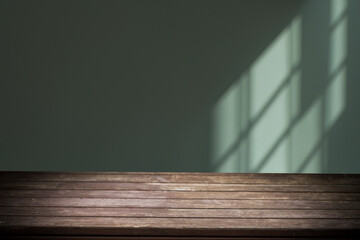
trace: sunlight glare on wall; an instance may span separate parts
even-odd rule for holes
[[[331,31],[330,35],[329,64],[329,77],[330,81],[325,94],[325,125],[327,131],[333,126],[344,110],[346,105],[346,79],[347,71],[346,67],[347,49],[347,16],[346,12],[347,8],[347,0],[332,0],[330,6],[331,12],[331,23],[330,27]]]
[[[294,126],[291,130],[290,136],[291,138],[291,154],[289,159],[291,162],[291,172],[299,172],[299,169],[303,170],[306,161],[310,162],[308,158],[321,139],[321,108],[322,104],[321,99],[318,99],[311,107],[299,120]],[[307,170],[309,172],[317,172],[321,171],[321,158],[312,158],[312,168],[308,167]]]
[[[228,172],[237,171],[244,164],[238,159],[244,159],[245,150],[244,147],[246,145],[237,146],[236,143],[247,127],[248,121],[248,76],[246,73],[230,87],[226,93],[217,104],[213,112],[212,125],[213,132],[212,153],[212,164],[221,166],[216,170],[223,172]],[[231,151],[232,147],[235,150]],[[218,164],[219,160],[222,163]],[[223,159],[225,155],[225,159]]]
[[[289,28],[286,28],[273,42],[257,59],[250,68],[251,82],[251,95],[250,93],[251,99],[251,117],[254,118],[262,111],[264,107],[289,74],[291,69],[289,58],[289,53],[290,48],[289,43]]]
[[[299,65],[301,56],[300,37],[301,20],[298,16],[279,35],[257,59],[245,73],[232,85],[215,106],[212,119],[213,126],[212,153],[212,163],[216,170],[228,172],[240,171],[248,171],[257,167],[265,156],[287,127],[290,121],[297,113],[299,109],[299,84],[300,78]],[[286,171],[286,166],[287,146],[283,144],[275,151],[273,158],[267,162],[278,163],[284,168],[279,171]]]
[[[347,50],[348,19],[347,14],[348,0],[330,0],[330,18],[325,20],[329,22],[328,55],[328,75],[320,79],[305,79],[308,80],[321,81],[325,83],[313,101],[303,109],[300,105],[302,93],[302,70],[302,20],[300,16],[295,17],[292,21],[259,56],[244,74],[229,89],[218,102],[213,112],[213,119],[212,160],[214,171],[227,172],[286,172],[319,173],[326,171],[328,151],[327,143],[329,133],[339,119],[346,106]]]
[[[284,172],[288,171],[288,143],[284,134],[290,125],[292,119],[298,114],[299,108],[299,91],[300,71],[299,66],[301,58],[301,20],[298,16],[292,22],[278,37],[260,57],[260,60],[256,61],[250,71],[251,87],[251,107],[252,119],[262,115],[254,125],[249,134],[249,160],[250,170],[256,172]]]

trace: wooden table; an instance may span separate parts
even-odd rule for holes
[[[141,173],[89,172],[72,173],[56,172],[0,172],[0,238],[13,239],[124,239],[205,239],[308,239],[312,237],[318,239],[349,238],[360,239],[360,175],[328,174],[238,174],[208,173]]]

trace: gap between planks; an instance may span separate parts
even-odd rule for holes
[[[157,231],[160,229],[175,229],[182,230],[197,229],[203,231],[207,229],[220,230],[224,229],[241,231],[250,229],[255,230],[345,230],[360,229],[360,219],[351,219],[351,222],[347,219],[323,219],[320,221],[317,219],[220,219],[204,218],[200,220],[197,218],[134,218],[112,217],[97,217],[93,218],[83,217],[31,217],[23,216],[21,217],[1,217],[0,232],[5,229],[9,229],[18,227],[18,229],[22,228],[26,225],[26,228],[41,227],[43,231],[50,230],[47,228],[71,228],[76,231],[83,227],[85,231],[94,228],[104,227],[110,231],[120,232],[126,229],[131,228],[135,230],[139,230],[149,228]]]

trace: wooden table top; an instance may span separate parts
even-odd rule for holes
[[[254,174],[212,173],[148,173],[84,172],[75,173],[63,172],[0,172],[0,236],[26,235],[31,236],[95,236],[99,238],[113,236],[152,236],[156,238],[181,236],[196,237],[312,237],[360,236],[360,175],[356,174]]]

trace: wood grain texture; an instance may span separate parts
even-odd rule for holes
[[[182,208],[227,209],[305,209],[347,209],[360,210],[360,201],[318,201],[296,200],[227,200],[223,199],[219,200],[209,199],[132,199],[117,199],[95,198],[0,198],[0,206],[5,207],[19,207],[23,206],[36,207],[47,207],[51,206],[64,207],[116,207],[141,207],[164,208]]]
[[[360,175],[354,174],[243,174],[203,173],[114,173],[19,172],[0,172],[0,237],[5,238],[11,237],[21,239],[38,236],[52,236],[55,240],[57,235],[64,237],[97,237],[102,240],[112,236],[121,239],[132,239],[137,236],[165,239],[175,239],[180,236],[195,239],[203,239],[217,237],[221,239],[239,239],[286,238],[332,237],[360,239]]]
[[[347,219],[323,219],[320,221],[316,219],[230,219],[204,218],[200,220],[196,218],[134,218],[112,217],[32,217],[21,216],[21,218],[17,217],[2,217],[2,224],[6,223],[9,226],[7,230],[17,231],[30,230],[35,229],[36,233],[47,234],[66,232],[67,233],[83,235],[93,233],[96,229],[98,233],[111,235],[138,234],[145,232],[150,235],[157,235],[165,232],[169,235],[176,235],[181,232],[188,233],[190,232],[206,234],[210,231],[214,234],[235,234],[240,236],[247,235],[252,231],[255,236],[260,233],[268,235],[275,232],[282,236],[288,231],[295,232],[300,236],[309,232],[325,233],[334,231],[347,233],[360,228],[360,219],[351,219],[351,225]]]
[[[0,207],[0,216],[53,216],[60,217],[64,216],[69,217],[73,216],[90,217],[142,217],[175,218],[179,217],[184,218],[238,218],[242,218],[246,219],[251,218],[277,218],[275,219],[282,218],[287,219],[291,218],[300,219],[319,219],[330,218],[335,219],[339,218],[360,219],[360,210],[312,210],[300,209],[293,210],[281,209],[281,212],[277,209],[184,209],[154,208],[127,208],[109,207],[105,208],[99,207],[95,208],[87,207],[9,207]]]
[[[18,172],[2,172],[0,176],[0,181],[26,181],[24,182],[33,181],[48,181],[52,182],[67,181],[72,182],[76,181],[93,182],[111,182],[144,183],[165,183],[169,182],[174,183],[225,183],[248,184],[259,184],[314,185],[331,185],[335,184],[339,185],[354,184],[360,184],[360,178],[354,174],[278,174],[266,173],[262,174],[246,173],[193,173],[143,172],[120,173],[118,172],[80,172],[76,173],[72,172]]]
[[[121,191],[124,190],[129,191],[133,190],[140,191],[203,191],[240,192],[245,191],[252,192],[250,191],[263,192],[318,192],[359,193],[360,191],[360,185],[292,185],[252,184],[240,184],[196,183],[141,183],[107,182],[0,182],[0,190],[78,190],[117,190]]]
[[[56,198],[94,198],[119,199],[137,198],[144,199],[250,199],[262,199],[285,200],[325,200],[360,201],[360,193],[339,193],[307,192],[244,192],[246,191],[238,192],[208,192],[202,191],[198,192],[190,191],[136,191],[102,190],[21,190],[0,190],[0,198],[49,198],[47,197]]]

